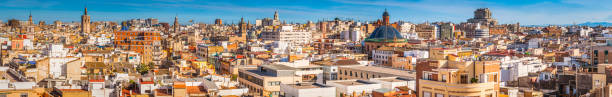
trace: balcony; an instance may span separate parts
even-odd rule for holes
[[[467,84],[453,83],[448,83],[436,81],[426,80],[420,79],[419,82],[421,89],[423,89],[419,91],[431,91],[442,92],[449,95],[462,96],[479,96],[482,94],[488,94],[493,93],[495,92],[497,87],[496,82],[476,83]]]

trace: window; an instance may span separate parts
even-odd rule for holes
[[[461,83],[468,83],[468,80],[467,75],[462,75],[460,76],[461,80]]]
[[[429,92],[424,91],[423,93],[423,97],[431,97],[431,93]]]
[[[440,77],[442,77],[441,81],[446,82],[447,77],[446,79],[447,76],[444,74]]]
[[[497,76],[499,75],[496,74],[492,77],[494,77],[494,82],[497,82],[498,81],[498,77]]]
[[[268,83],[270,84],[268,85],[272,86],[276,86],[280,85],[281,82],[279,81],[273,81]]]
[[[360,78],[363,78],[363,73],[360,73]]]
[[[424,72],[423,75],[423,79],[426,80],[431,80],[432,78],[432,74],[427,72]]]
[[[26,93],[21,93],[20,97],[28,97],[28,94]]]
[[[442,94],[436,93],[436,97],[444,97],[444,94]]]
[[[271,94],[274,95],[280,95],[280,92],[278,91],[272,91]]]

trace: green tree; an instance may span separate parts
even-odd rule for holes
[[[142,75],[147,74],[151,68],[152,67],[152,63],[148,64],[141,64],[136,68],[138,72]]]
[[[236,81],[238,76],[234,74],[231,75],[231,80],[234,81]]]
[[[475,78],[471,78],[471,83],[477,83],[478,81],[479,80]]]

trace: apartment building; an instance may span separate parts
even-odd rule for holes
[[[272,65],[261,65],[256,68],[250,67],[240,68],[239,71],[238,80],[240,84],[245,86],[249,89],[249,93],[254,95],[267,96],[271,95],[274,97],[282,96],[280,86],[282,84],[293,84],[297,83],[302,82],[302,76],[295,76],[295,69],[288,66],[274,64]]]
[[[119,48],[126,50],[134,51],[140,54],[141,56],[141,63],[145,63],[147,64],[151,62],[158,64],[161,63],[162,46],[161,45],[161,33],[157,31],[118,31],[114,32],[114,37],[113,43]]]
[[[409,50],[402,48],[392,47],[388,47],[384,46],[386,47],[381,47],[377,49],[372,51],[372,60],[373,58],[375,64],[387,67],[400,68],[398,69],[413,70],[414,68],[413,63],[412,56],[408,56],[408,55],[404,53]]]
[[[360,79],[365,80],[373,78],[390,77],[404,77],[413,78],[415,77],[414,72],[403,70],[374,66],[353,66],[349,67],[339,67],[338,72],[338,78],[339,80],[343,80]]]
[[[296,84],[281,84],[281,90],[283,94],[284,92],[284,97],[336,97],[335,92],[330,92],[332,91],[336,91],[336,87],[331,86],[323,84],[315,83],[298,83]]]
[[[499,74],[500,68],[500,61],[470,61],[460,62],[456,61],[436,60],[430,60],[432,61],[422,62],[417,64],[417,92],[419,97],[460,97],[464,96],[473,97],[497,97],[499,93],[500,73]]]
[[[338,80],[334,81],[329,81],[328,80],[327,85],[336,87],[336,92],[335,90],[336,96],[337,97],[353,97],[370,96],[373,90],[380,89],[382,86],[382,84],[366,80]]]
[[[286,43],[291,46],[299,46],[306,45],[309,43],[311,43],[312,37],[312,32],[299,30],[293,30],[295,29],[291,26],[283,26],[279,28],[281,29],[276,29],[273,31],[263,31],[261,34],[261,39],[269,41],[275,41],[282,42]]]

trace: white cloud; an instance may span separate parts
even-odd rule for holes
[[[39,7],[46,8],[59,4],[59,3],[54,1],[40,0],[6,0],[8,1],[0,2],[0,6],[9,7],[30,7],[28,8],[35,7]]]

